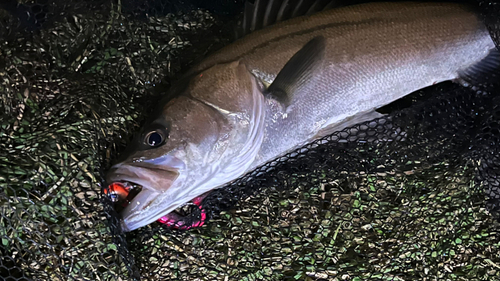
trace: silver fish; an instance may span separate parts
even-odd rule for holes
[[[488,32],[474,11],[460,4],[450,3],[372,3],[339,8],[287,20],[254,32],[213,54],[191,69],[177,86],[171,89],[177,96],[162,106],[160,112],[141,131],[129,150],[125,160],[113,166],[107,175],[107,182],[128,182],[142,185],[142,190],[121,213],[123,230],[128,231],[147,225],[202,194],[220,187],[265,163],[313,140],[349,126],[378,116],[375,110],[419,89],[447,80],[465,81],[498,62],[498,54]]]

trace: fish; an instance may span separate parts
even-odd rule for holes
[[[173,221],[183,219],[173,211],[195,199],[199,202],[208,192],[221,187],[260,166],[314,140],[359,123],[381,117],[377,109],[420,89],[448,80],[467,85],[481,82],[481,78],[499,68],[500,56],[490,35],[476,12],[470,6],[454,3],[409,2],[389,3],[378,2],[326,9],[313,13],[308,10],[298,17],[288,1],[273,0],[247,4],[242,29],[245,36],[203,59],[189,70],[167,92],[169,99],[162,103],[130,144],[121,160],[112,166],[106,176],[106,182],[140,185],[141,189],[120,212],[122,230],[131,231],[158,220],[169,225],[174,225]],[[202,226],[202,221],[184,228]]]

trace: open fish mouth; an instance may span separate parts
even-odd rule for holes
[[[133,183],[125,182],[114,182],[109,185],[104,189],[104,193],[110,200],[113,204],[116,212],[119,213],[129,205],[132,201],[142,190],[142,186]]]
[[[197,227],[201,227],[205,222],[207,217],[205,209],[202,206],[202,201],[206,194],[204,194],[193,199],[189,202],[179,207],[173,211],[163,216],[156,221],[173,229],[186,230]],[[116,212],[120,214],[142,190],[142,186],[129,182],[113,182],[104,189],[104,193],[111,201]],[[192,211],[199,208],[199,216]]]

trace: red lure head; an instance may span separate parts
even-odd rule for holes
[[[111,184],[106,188],[104,189],[104,193],[109,197],[112,202],[117,203],[122,202],[126,205],[128,205],[129,201],[128,202],[127,198],[129,195],[130,191],[130,187],[127,186],[122,183],[116,182]]]
[[[201,210],[201,216],[199,221],[196,221],[189,225],[185,225],[184,217],[180,216],[174,212],[168,214],[164,216],[157,220],[157,221],[170,227],[174,229],[187,230],[192,228],[201,227],[205,223],[206,217],[206,212],[203,208],[201,204],[203,199],[208,194],[204,194],[197,197],[191,201]],[[124,208],[128,206],[135,195],[137,195],[137,190],[134,195],[135,188],[134,190],[131,186],[125,183],[115,182],[104,189],[104,193],[108,196],[113,203],[118,204],[118,209]]]

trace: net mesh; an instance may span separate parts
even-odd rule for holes
[[[500,190],[499,175],[500,114],[498,88],[466,88],[447,82],[424,89],[383,109],[389,115],[336,133],[265,165],[225,187],[209,194],[202,203],[210,219],[204,227],[187,231],[171,230],[155,223],[130,233],[122,233],[118,226],[118,218],[109,201],[101,192],[104,172],[173,80],[198,58],[230,42],[232,19],[242,8],[242,1],[189,1],[28,0],[3,2],[0,7],[0,113],[0,278],[4,280],[314,280],[500,280],[499,236]],[[491,1],[479,3],[487,24],[498,45],[500,5]],[[196,206],[186,212],[189,219],[198,220],[201,212]]]

